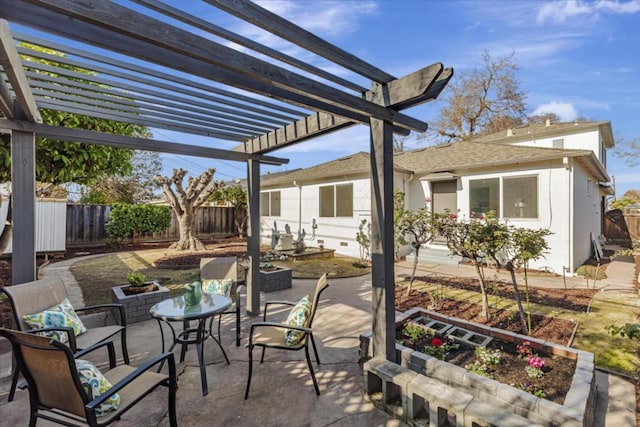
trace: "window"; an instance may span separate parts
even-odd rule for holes
[[[538,176],[523,177],[503,178],[503,218],[538,218]]]
[[[323,186],[319,188],[319,196],[320,202],[319,217],[353,217],[353,184],[343,184],[339,185]]]
[[[281,216],[281,198],[280,191],[272,191],[270,192],[262,192],[260,195],[260,212],[261,216]]]
[[[554,139],[552,142],[552,146],[553,148],[564,149],[564,139]]]
[[[471,180],[469,183],[470,207],[471,212],[478,214],[482,213],[486,214],[490,211],[494,211],[499,216],[499,187],[500,183],[499,178],[493,178],[491,179]]]

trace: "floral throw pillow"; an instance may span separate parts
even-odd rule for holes
[[[289,314],[285,324],[292,326],[303,327],[305,324],[310,314],[311,302],[308,295],[306,295],[295,305]],[[285,329],[285,343],[290,346],[298,345],[305,335],[304,332],[289,329]]]
[[[91,400],[107,392],[112,386],[99,370],[95,366],[92,362],[76,358],[75,362],[80,381],[85,391]],[[119,406],[120,402],[120,397],[116,392],[102,404],[96,407],[96,416],[101,417],[105,415],[110,411],[116,410]]]
[[[202,292],[206,294],[212,294],[223,295],[229,297],[231,289],[233,283],[233,279],[204,279],[202,282]]]
[[[24,321],[30,326],[35,329],[57,327],[72,327],[76,336],[83,333],[87,330],[73,308],[69,300],[66,298],[59,304],[49,308],[41,312],[23,316]],[[50,331],[37,334],[39,335],[46,336],[60,341],[64,343],[68,342],[65,332]]]

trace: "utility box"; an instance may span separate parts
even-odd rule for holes
[[[280,237],[278,243],[275,248],[277,250],[292,250],[293,248],[293,235],[284,233],[279,235],[281,236]]]

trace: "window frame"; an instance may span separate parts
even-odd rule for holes
[[[518,220],[540,220],[540,196],[539,192],[540,184],[540,179],[539,174],[527,174],[525,175],[503,176],[501,180],[501,189],[500,193],[501,209],[501,219]],[[535,178],[535,192],[536,212],[535,216],[507,216],[505,212],[505,185],[504,181],[512,179],[526,179],[529,178]]]
[[[274,190],[272,191],[266,191],[260,192],[260,216],[281,217],[281,190]],[[274,213],[274,200],[277,200],[277,213]]]
[[[319,204],[318,209],[318,216],[322,218],[353,218],[354,214],[353,186],[353,182],[348,182],[348,183],[324,185],[320,185],[318,188],[318,200]],[[344,210],[344,206],[339,206],[339,200],[344,200],[344,195],[339,194],[341,189],[347,189],[350,194],[350,205],[346,209],[350,211],[349,214],[345,214]],[[323,201],[328,198],[329,192],[331,195],[331,207],[325,206]],[[329,214],[329,210],[332,210],[331,214]],[[322,195],[324,191],[326,194]]]

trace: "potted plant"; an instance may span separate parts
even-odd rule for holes
[[[146,280],[145,275],[140,272],[132,271],[126,277],[127,285],[116,286],[112,288],[112,302],[123,305],[125,312],[127,323],[133,323],[145,320],[150,319],[149,309],[156,303],[162,300],[170,297],[169,289],[160,285],[155,281]]]
[[[129,286],[124,287],[123,291],[126,295],[130,295],[149,292],[156,291],[158,288],[157,284],[153,281],[147,281],[145,275],[140,272],[132,271],[127,275],[126,279]]]

